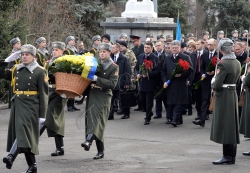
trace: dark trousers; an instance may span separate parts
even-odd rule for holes
[[[203,99],[202,102],[201,110],[200,119],[201,121],[205,121],[206,117],[206,116],[210,115],[208,113],[208,109],[210,104],[210,100],[208,99]]]
[[[168,104],[167,115],[167,119],[170,119],[170,121],[172,116],[172,122],[177,122],[175,123],[179,122],[183,122],[181,111],[182,109],[182,105],[180,104]]]
[[[146,116],[145,120],[151,121],[149,120],[151,120],[151,116],[153,115],[152,111],[153,105],[154,96],[154,92],[146,92],[140,91],[139,94],[140,99],[142,106],[142,107],[146,109]]]
[[[237,148],[237,144],[223,144],[223,155],[225,156],[236,157]]]
[[[188,89],[188,97],[189,103],[186,105],[182,105],[182,111],[185,111],[186,113],[187,109],[189,113],[190,112],[192,111],[192,89]]]
[[[67,107],[73,107],[74,105],[74,99],[70,99],[72,98],[68,99],[67,103]]]
[[[166,97],[163,96],[163,97],[156,98],[155,101],[156,99],[156,104],[155,109],[157,117],[158,116],[162,116],[162,101],[166,110],[167,110],[167,106]]]
[[[118,105],[117,101],[118,102],[119,101],[120,103],[119,98],[119,90],[112,90],[112,93],[113,95],[111,99],[110,114],[111,115],[113,115],[115,111],[115,109]],[[120,104],[120,109],[122,109],[124,113],[124,115],[129,115],[130,113],[130,108],[128,107],[121,107],[121,106]]]
[[[197,116],[199,116],[200,118],[201,115],[202,99],[201,100],[202,94],[201,84],[199,88],[200,89],[194,89],[194,95],[195,103],[195,107],[197,111]],[[200,73],[196,73],[194,77],[194,79],[193,83],[195,83],[200,80],[201,76],[200,78]]]

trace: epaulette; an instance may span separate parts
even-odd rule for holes
[[[40,68],[45,70],[45,68],[39,65],[37,66],[40,67]]]

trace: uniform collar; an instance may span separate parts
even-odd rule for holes
[[[40,47],[37,49],[39,53],[40,53],[44,56],[49,53],[48,52],[46,49],[41,49]]]
[[[17,66],[17,70],[20,70],[22,68],[27,68],[30,72],[34,72],[33,71],[38,65],[39,67],[39,65],[35,59],[28,65],[27,66],[22,63]]]

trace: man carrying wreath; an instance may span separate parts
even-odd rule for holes
[[[192,72],[193,70],[192,63],[189,56],[184,54],[180,52],[181,44],[178,40],[175,40],[171,42],[171,44],[172,54],[166,57],[161,71],[162,79],[164,83],[164,88],[166,88],[167,98],[167,121],[171,122],[171,123],[175,128],[178,124],[182,124],[181,106],[185,104],[188,104],[188,91],[187,80],[189,76]],[[172,77],[173,72],[175,72],[177,68],[177,64],[182,69],[177,71],[180,71]],[[182,68],[182,63],[189,65],[189,69]]]

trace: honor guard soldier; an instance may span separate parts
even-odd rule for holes
[[[233,47],[233,41],[227,38],[220,39],[219,46],[220,51],[223,55],[215,71],[216,74],[211,84],[212,88],[215,92],[213,115],[211,130],[210,140],[223,145],[223,157],[218,160],[213,162],[213,164],[235,164],[235,161],[237,145],[240,143],[239,134],[238,127],[239,129],[238,114],[238,99],[236,91],[236,83],[240,76],[241,70],[241,66],[239,61],[237,61],[235,54],[231,51]]]
[[[66,38],[66,42],[67,46],[63,54],[66,55],[76,55],[78,51],[77,50],[75,47],[75,37],[73,36],[69,36]],[[75,111],[79,111],[81,109],[79,109],[74,106],[74,101],[75,103],[74,99],[68,99],[67,106],[67,110],[71,112]]]
[[[126,33],[121,33],[121,35],[120,33],[118,37],[119,41],[123,41],[127,42],[127,39],[128,37]]]
[[[209,32],[208,31],[204,31],[202,34],[203,38],[203,40],[208,40],[209,38]]]
[[[217,35],[217,39],[218,43],[223,37],[224,39],[224,31],[220,30],[221,31],[218,31]]]
[[[157,37],[157,41],[160,41],[164,43],[165,39],[166,38],[162,35],[158,35]]]
[[[153,41],[154,37],[152,33],[147,33],[146,36],[146,43],[148,41],[153,43]]]
[[[245,38],[246,38],[248,34],[248,30],[243,30],[242,33],[242,37]]]
[[[111,44],[112,46],[112,42],[110,40],[110,35],[108,34],[104,34],[103,36],[102,34],[101,40],[102,42]]]
[[[99,56],[98,53],[98,46],[101,42],[101,36],[99,35],[94,35],[96,36],[92,37],[92,41],[93,43],[92,47],[90,51],[90,54],[91,52],[94,56],[95,57],[97,58]]]
[[[231,32],[232,36],[232,41],[235,42],[238,38],[238,31],[236,30],[234,30]]]
[[[46,71],[43,67],[39,66],[35,59],[36,52],[36,48],[32,45],[26,44],[21,47],[22,59],[22,64],[16,65],[11,69],[5,71],[5,79],[10,80],[13,87],[13,91],[14,95],[11,99],[12,104],[11,109],[9,124],[7,144],[7,151],[10,152],[8,156],[3,158],[3,161],[8,169],[11,169],[14,160],[19,153],[24,153],[28,165],[28,169],[24,173],[36,173],[37,169],[35,155],[39,154],[38,150],[39,136],[39,130],[38,128],[40,119],[45,118],[46,113],[47,109],[48,99],[48,82],[47,78]],[[12,150],[12,146],[16,139],[17,143],[17,148],[14,150]]]
[[[87,111],[86,116],[86,141],[80,145],[87,151],[89,151],[91,145],[94,139],[96,141],[97,155],[92,159],[99,159],[104,157],[104,132],[106,124],[108,119],[111,102],[112,93],[112,89],[117,85],[118,79],[119,68],[112,60],[110,56],[111,52],[111,45],[107,43],[99,43],[99,54],[101,61],[100,69],[99,70],[94,77],[93,83],[91,85],[92,87],[87,98],[86,110],[90,110],[92,111]]]
[[[37,53],[36,54],[36,58],[39,65],[44,67],[45,63],[45,61],[49,60],[49,54],[47,49],[46,48],[46,39],[43,37],[41,37],[36,40],[36,44],[38,45]]]

